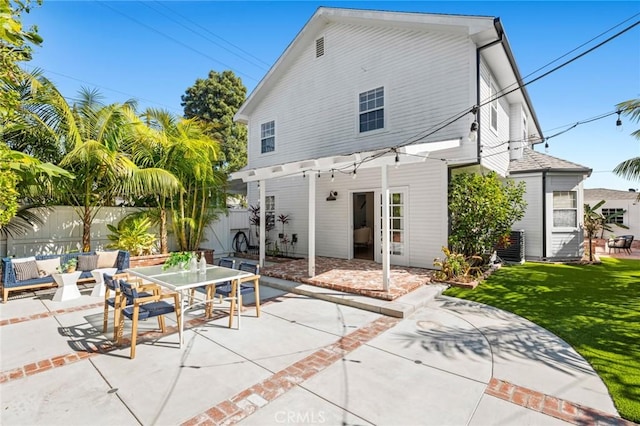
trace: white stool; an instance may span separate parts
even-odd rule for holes
[[[91,270],[91,273],[96,283],[92,291],[91,296],[94,297],[104,297],[105,291],[105,287],[103,278],[103,274],[106,273],[110,275],[114,275],[117,271],[117,268],[102,268],[98,269]]]
[[[77,286],[77,282],[82,272],[80,271],[69,273],[52,273],[53,280],[58,284],[58,288],[52,300],[57,302],[61,302],[82,297]]]

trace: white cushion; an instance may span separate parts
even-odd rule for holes
[[[30,257],[18,258],[14,258],[11,260],[12,264],[21,263],[25,262],[36,261],[35,255]]]
[[[40,277],[51,275],[53,273],[57,272],[57,268],[60,267],[60,257],[50,259],[42,260],[36,260],[37,267]]]
[[[115,250],[116,251],[95,251],[96,255],[98,255],[97,268],[111,268],[116,267],[117,258],[119,251]]]

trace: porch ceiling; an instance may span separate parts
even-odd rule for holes
[[[362,169],[392,165],[396,164],[396,151],[400,156],[399,166],[411,163],[422,162],[433,152],[455,148],[461,145],[461,139],[449,140],[409,145],[392,150],[392,148],[370,151],[298,161],[271,166],[238,171],[231,174],[230,179],[240,179],[244,182],[249,182],[300,175],[313,172],[351,171],[356,163],[358,169]]]

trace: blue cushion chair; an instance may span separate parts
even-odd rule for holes
[[[246,262],[241,262],[238,269],[243,271],[252,273],[253,275],[240,280],[240,299],[237,301],[240,312],[242,311],[242,295],[254,292],[255,296],[256,316],[260,316],[259,276],[259,265],[253,264]],[[226,283],[217,284],[215,288],[216,294],[222,297],[229,298],[231,303],[230,310],[229,327],[232,327],[233,318],[235,307],[235,302],[236,289],[232,282],[224,282]]]
[[[105,287],[103,325],[103,333],[107,333],[109,307],[114,308],[114,342],[117,337],[117,328],[119,323],[120,305],[120,300],[121,294],[119,280],[123,279],[131,282],[135,282],[140,285],[139,290],[151,290],[152,294],[147,292],[138,293],[143,297],[151,296],[153,294],[157,294],[160,292],[160,288],[156,284],[143,285],[141,280],[137,278],[131,279],[128,273],[123,273],[111,275],[104,272],[103,277]],[[113,296],[111,295],[113,291]]]
[[[174,292],[170,293],[160,293],[148,296],[144,296],[139,292],[136,285],[120,279],[119,283],[121,292],[120,305],[121,309],[117,333],[117,344],[120,345],[123,337],[124,323],[125,318],[131,319],[132,323],[131,346],[130,359],[135,359],[137,337],[138,321],[150,318],[157,317],[160,330],[164,333],[166,329],[163,315],[175,312],[177,322],[180,323],[180,304],[178,294]],[[173,299],[173,304],[165,302],[163,299]],[[182,342],[182,336],[180,332],[179,338]]]
[[[212,315],[212,307],[210,301],[214,300],[213,299],[213,293],[212,286],[201,286],[197,287],[191,291],[190,299],[189,303],[193,305],[194,290],[206,296],[207,303],[205,311],[205,316],[209,319]],[[227,268],[234,269],[235,265],[235,260],[228,258],[223,258],[218,261],[218,266]]]

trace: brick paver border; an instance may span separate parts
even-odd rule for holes
[[[616,416],[597,410],[564,400],[527,388],[510,383],[493,377],[486,388],[485,393],[520,406],[551,416],[576,425],[595,425],[604,424],[609,425],[632,426],[636,424]]]

